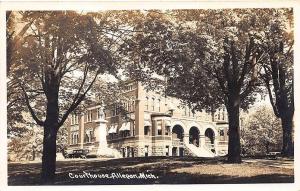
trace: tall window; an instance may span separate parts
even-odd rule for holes
[[[220,140],[223,141],[225,140],[225,133],[223,128],[219,130]]]
[[[130,102],[132,101],[129,100],[127,104],[128,104],[128,111],[131,111],[131,106]]]
[[[72,133],[72,134],[71,138],[72,136],[71,143],[72,144],[77,144],[79,139],[79,136],[77,132]]]
[[[157,122],[157,133],[158,135],[162,135],[162,122],[163,121],[159,120]]]
[[[162,100],[158,99],[158,110],[160,113],[161,109],[161,101]]]
[[[132,121],[132,136],[135,136],[135,121]]]
[[[131,105],[132,108],[132,111],[136,110],[135,109],[135,102],[134,99],[131,103],[132,107]]]
[[[100,117],[100,108],[97,108],[97,119],[101,118]]]
[[[119,111],[119,106],[116,106],[115,108],[116,112],[115,110],[116,115],[119,115],[120,109]]]
[[[152,106],[151,104],[152,108],[152,111],[156,110],[155,109],[155,98],[152,98]]]
[[[148,126],[144,126],[144,135],[149,135],[150,129],[150,127]]]
[[[91,130],[87,130],[85,133],[85,142],[90,143],[88,142],[92,142],[93,136],[93,130],[89,129]]]
[[[91,122],[92,120],[92,110],[88,110],[87,113],[87,122]]]
[[[169,156],[169,146],[166,146],[166,156]]]
[[[115,110],[115,105],[112,105],[111,110],[111,116],[115,116],[116,115]]]
[[[169,126],[165,126],[165,135],[169,135],[170,133],[170,127]]]
[[[145,105],[146,110],[149,110],[149,98],[147,97],[146,96]]]
[[[71,125],[78,124],[78,120],[79,122],[78,117],[79,119],[78,115],[74,114],[72,114],[71,117]]]

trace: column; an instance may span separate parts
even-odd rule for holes
[[[81,149],[83,149],[84,139],[85,134],[84,129],[85,129],[84,126],[84,120],[85,116],[84,113],[81,113],[80,121],[79,130],[80,141],[79,144]]]
[[[135,134],[139,137],[143,137],[144,135],[144,100],[143,100],[145,96],[144,95],[143,88],[141,84],[141,82],[137,82],[137,90],[136,95],[137,97],[135,103]]]
[[[161,128],[162,132],[162,136],[165,136],[165,119],[162,119],[161,126],[162,130]]]
[[[183,141],[185,144],[189,144],[189,134],[185,133],[184,133],[183,137]]]
[[[205,145],[205,135],[204,134],[200,134],[199,136],[199,140],[200,144],[199,142],[201,148],[202,147]]]

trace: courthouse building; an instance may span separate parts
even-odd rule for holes
[[[68,121],[69,145],[68,150],[81,149],[88,149],[90,153],[97,154],[97,150],[102,147],[106,147],[119,153],[121,157],[170,156],[187,156],[210,157],[226,155],[228,147],[228,138],[227,133],[228,129],[227,114],[224,108],[218,109],[214,116],[205,112],[194,112],[187,106],[182,105],[179,99],[172,97],[166,97],[158,93],[146,91],[140,82],[127,82],[124,94],[129,99],[121,105],[127,111],[125,115],[120,111],[119,106],[105,103],[105,107],[98,105],[91,106],[87,108],[86,112],[78,115],[72,114]],[[105,123],[105,125],[101,127],[101,123]],[[100,142],[104,140],[105,144]]]

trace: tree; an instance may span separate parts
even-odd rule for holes
[[[260,29],[254,21],[255,15],[254,11],[250,9],[240,10],[242,9],[231,10],[227,10],[206,10],[170,11],[166,13],[155,11],[149,13],[140,25],[144,26],[143,31],[143,35],[138,34],[136,39],[133,40],[138,47],[142,47],[143,53],[139,54],[139,62],[145,65],[150,71],[154,71],[159,75],[165,75],[170,78],[170,82],[175,83],[172,94],[177,95],[184,100],[187,100],[201,107],[201,109],[214,108],[223,102],[227,109],[229,116],[229,137],[228,162],[241,163],[240,149],[239,112],[241,107],[245,108],[254,101],[254,82],[256,79],[256,60],[260,59],[261,53],[255,40],[256,30]],[[211,106],[213,101],[216,106]],[[148,55],[143,58],[142,55]]]
[[[16,12],[8,11],[6,13],[6,34],[7,58],[6,56],[7,62],[6,66],[7,70],[7,73],[9,73],[11,66],[15,59],[15,54],[12,54],[24,43],[24,37],[26,33],[30,28],[33,21],[29,20],[25,22],[20,25],[18,25],[16,18],[24,14],[24,12],[20,11]],[[16,123],[25,123],[22,113],[22,111],[25,111],[25,106],[21,104],[22,100],[22,96],[20,96],[20,92],[14,91],[17,87],[17,81],[13,80],[8,77],[7,87],[7,101],[8,123],[8,137],[12,136],[16,136],[24,132],[27,129],[23,127],[25,126],[20,126],[15,129]],[[35,13],[37,15],[39,14]]]
[[[272,20],[269,20],[270,25],[263,33],[265,37],[263,48],[265,55],[264,59],[262,61],[263,70],[261,73],[261,78],[267,90],[274,113],[277,117],[281,119],[283,133],[282,138],[283,143],[282,148],[282,154],[285,156],[293,156],[294,151],[293,134],[294,99],[294,91],[293,48],[294,41],[293,34],[293,11],[288,9],[277,10],[270,13],[272,16]]]
[[[37,156],[41,156],[42,152],[42,144],[43,134],[42,129],[35,124],[29,122],[29,121],[26,123],[21,123],[21,124],[26,131],[24,131],[16,136],[11,136],[9,139],[8,146],[9,160],[13,161],[30,160],[35,160]]]
[[[280,120],[275,116],[271,108],[265,106],[261,106],[255,109],[252,113],[247,114],[247,118],[246,119],[245,124],[241,131],[241,137],[243,141],[243,147],[247,155],[265,155],[272,151],[278,151],[280,148],[282,142],[280,138],[282,131],[280,124]]]
[[[111,36],[107,34],[108,28],[113,25],[106,21],[110,13],[99,13],[97,18],[91,15],[67,11],[55,11],[53,12],[42,12],[37,16],[32,12],[26,12],[21,18],[20,22],[31,20],[32,22],[30,29],[24,36],[24,41],[18,49],[12,53],[15,58],[8,73],[8,77],[17,82],[17,86],[12,87],[16,92],[20,92],[28,110],[34,120],[38,125],[43,127],[44,132],[43,137],[43,149],[41,179],[42,183],[46,184],[53,183],[55,175],[56,147],[57,132],[64,123],[71,112],[75,110],[88,94],[98,76],[105,73],[116,74],[117,65],[111,53],[114,42]]]

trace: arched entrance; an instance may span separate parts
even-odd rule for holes
[[[172,156],[183,156],[184,154],[182,145],[183,145],[184,130],[182,126],[180,125],[175,125],[172,129]]]
[[[213,130],[211,128],[207,128],[205,131],[205,145],[213,152],[215,152],[214,142],[215,138],[215,134]]]
[[[205,132],[205,142],[208,144],[214,144],[214,139],[215,137],[214,132],[211,128],[207,128]]]
[[[178,140],[183,141],[184,130],[182,126],[178,125],[175,125],[172,129],[172,138],[173,140],[180,139]]]
[[[199,147],[199,136],[200,132],[198,128],[193,126],[193,127],[190,128],[189,133],[189,143],[194,145],[198,147]]]

